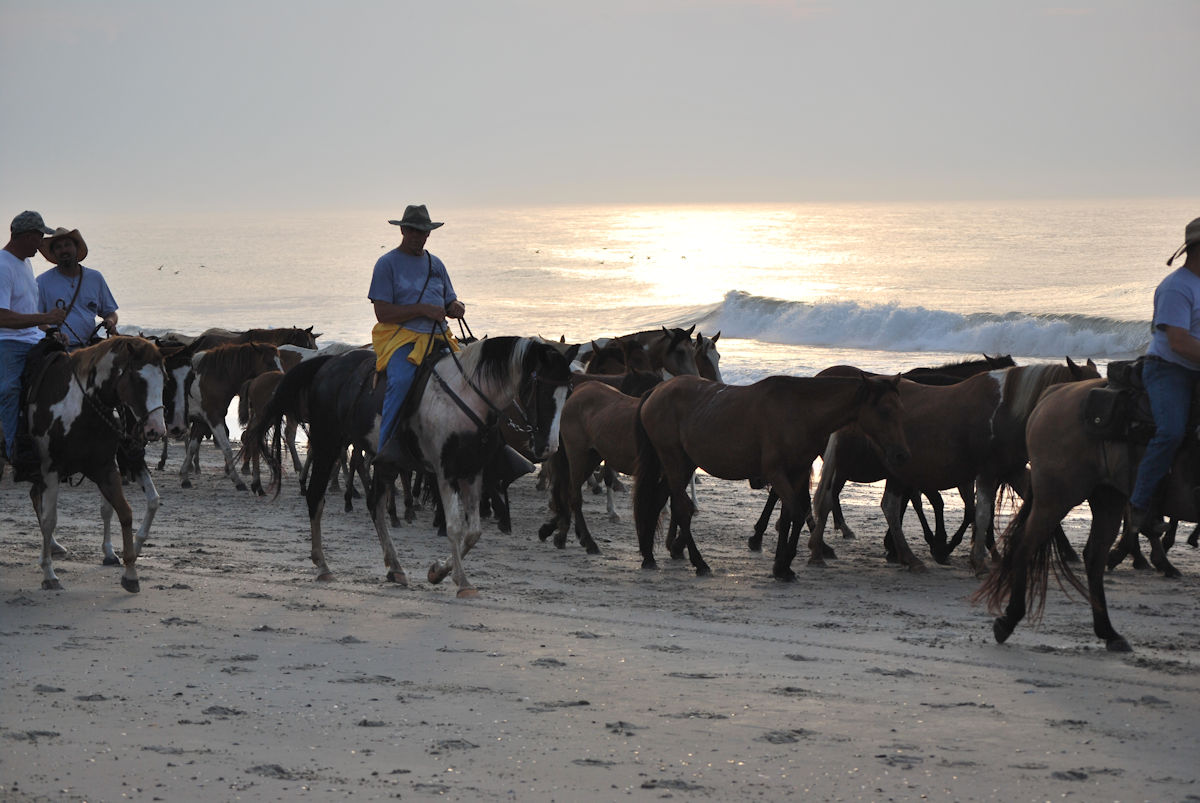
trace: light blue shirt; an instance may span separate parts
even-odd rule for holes
[[[402,305],[425,303],[443,308],[457,297],[444,265],[440,259],[426,252],[417,257],[397,249],[393,249],[379,258],[375,265],[368,295],[370,300]],[[401,324],[405,329],[422,333],[429,333],[441,330],[435,328],[434,321],[426,318],[415,318]]]
[[[77,279],[70,279],[54,268],[37,276],[39,311],[48,312],[60,304],[65,307],[75,295],[77,282],[82,282],[74,305],[60,329],[67,337],[70,347],[87,345],[87,341],[97,326],[97,318],[102,318],[116,311],[118,307],[101,272],[81,266],[81,276]]]
[[[28,259],[21,260],[8,251],[0,248],[0,307],[16,313],[33,314],[39,311],[37,306],[38,290],[33,274],[32,262]],[[17,329],[0,328],[0,339],[32,343],[40,341],[45,334],[36,326]]]
[[[1199,372],[1200,365],[1183,358],[1171,349],[1163,326],[1173,326],[1187,330],[1192,336],[1200,339],[1200,277],[1182,266],[1164,278],[1157,287],[1154,296],[1154,310],[1152,339],[1147,353]]]

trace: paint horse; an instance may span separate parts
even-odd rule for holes
[[[1026,464],[1025,424],[1042,392],[1051,385],[1099,376],[1092,361],[1080,367],[1068,358],[1065,365],[1047,364],[1015,367],[979,374],[952,385],[934,386],[901,380],[900,391],[906,413],[904,422],[905,438],[912,447],[912,459],[902,466],[886,465],[886,484],[881,504],[899,563],[917,571],[925,565],[914,555],[905,538],[901,524],[909,500],[918,493],[974,485],[976,505],[970,564],[977,575],[987,572],[987,532],[992,525],[996,498],[1001,485],[1006,484],[1021,492]],[[831,505],[829,492],[849,478],[863,477],[870,472],[854,461],[862,456],[873,457],[859,434],[850,429],[837,432],[826,449],[814,507],[816,525],[809,540],[811,564],[822,565],[825,553],[823,529]]]
[[[1084,419],[1084,408],[1089,392],[1106,384],[1099,379],[1051,387],[1033,410],[1025,430],[1030,470],[1029,492],[1003,536],[1004,548],[1000,563],[974,596],[997,615],[992,627],[995,640],[1004,643],[1030,609],[1035,619],[1043,611],[1050,569],[1086,595],[1092,611],[1094,632],[1111,652],[1130,652],[1129,642],[1115,631],[1108,613],[1104,584],[1105,565],[1109,549],[1120,531],[1140,453],[1128,442],[1101,439],[1088,434]],[[1190,434],[1176,456],[1170,473],[1163,483],[1165,495],[1163,513],[1188,521],[1200,520],[1195,488],[1200,484],[1200,443]],[[1092,522],[1083,555],[1087,581],[1086,588],[1057,551],[1057,540],[1053,537],[1067,513],[1086,500],[1091,508]]]
[[[238,472],[225,424],[225,417],[234,398],[246,382],[263,373],[282,370],[278,350],[274,345],[249,342],[218,346],[195,354],[192,361],[192,375],[188,381],[186,408],[189,422],[202,425],[208,429],[224,455],[226,472],[238,490],[245,491],[247,487]],[[191,488],[190,470],[199,450],[201,439],[193,428],[180,472],[181,488]]]
[[[716,478],[741,480],[761,478],[776,488],[790,522],[803,522],[810,508],[809,485],[813,463],[832,432],[855,421],[878,446],[890,464],[903,464],[909,455],[902,425],[903,409],[897,388],[898,378],[873,378],[860,375],[854,378],[773,376],[747,386],[726,385],[697,377],[678,377],[662,384],[643,397],[636,422],[637,456],[633,496],[636,529],[644,568],[654,568],[653,544],[660,512],[669,498],[671,511],[698,576],[710,573],[694,542],[690,525],[694,507],[686,492],[687,481],[698,466]],[[798,526],[780,531],[773,568],[775,578],[790,580],[796,576],[790,567],[796,551]]]
[[[27,367],[28,426],[41,461],[41,482],[35,483],[30,495],[43,537],[42,558],[43,588],[54,590],[63,588],[52,567],[52,554],[64,551],[53,538],[57,522],[57,504],[62,480],[79,472],[97,484],[104,501],[102,517],[109,508],[117,513],[122,533],[122,588],[137,593],[140,587],[135,565],[159,501],[143,459],[139,478],[147,496],[147,511],[135,539],[132,510],[124,494],[117,452],[130,446],[130,431],[151,439],[165,435],[162,401],[164,377],[162,357],[151,342],[136,337],[114,336],[68,355],[59,351],[31,359]]]
[[[434,472],[445,515],[444,529],[452,550],[449,557],[432,565],[426,575],[433,584],[452,574],[460,597],[477,596],[463,569],[463,559],[481,536],[479,509],[483,471],[503,442],[497,428],[501,411],[516,399],[528,414],[530,451],[543,460],[557,448],[559,419],[570,375],[566,358],[552,346],[526,338],[496,337],[473,342],[429,365],[427,383],[417,400],[404,435],[421,455],[426,468]],[[321,526],[325,489],[337,458],[349,446],[360,448],[369,456],[376,454],[385,382],[375,382],[374,352],[364,349],[336,357],[305,362],[284,376],[253,437],[274,426],[273,453],[277,462],[282,455],[278,419],[299,393],[305,396],[311,418],[309,440],[312,468],[306,493],[312,541],[311,555],[319,580],[333,579],[323,551]],[[388,581],[406,585],[408,579],[392,544],[386,513],[388,489],[395,472],[376,467],[368,490],[367,505],[381,543]]]

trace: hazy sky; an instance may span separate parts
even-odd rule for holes
[[[1200,171],[1200,54],[1200,3],[1196,0],[603,0],[337,0],[194,0],[0,0],[1,198],[3,209],[43,208],[74,211],[346,208],[392,206],[417,198],[439,207],[505,204],[987,199],[1196,195]]]

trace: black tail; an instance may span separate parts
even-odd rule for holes
[[[243,436],[243,442],[256,444],[261,453],[270,455],[269,460],[273,473],[282,463],[282,418],[288,414],[298,421],[304,420],[303,414],[306,409],[308,392],[316,372],[330,360],[331,356],[324,355],[300,362],[284,374],[271,397],[259,414],[254,424],[246,430]],[[266,433],[274,429],[273,442],[268,450],[266,441]],[[274,489],[274,496],[278,496],[282,482],[277,482]]]
[[[635,422],[635,432],[637,448],[637,459],[632,490],[635,525],[644,568],[655,566],[653,555],[654,538],[659,524],[659,515],[669,496],[669,491],[660,459],[642,423],[642,408],[649,396],[648,392],[640,401]]]

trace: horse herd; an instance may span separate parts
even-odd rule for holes
[[[882,482],[888,558],[916,571],[925,568],[904,537],[903,518],[909,504],[916,511],[933,559],[943,564],[971,526],[970,565],[985,580],[975,597],[997,612],[994,636],[1003,643],[1030,607],[1041,609],[1050,567],[1090,596],[1096,633],[1112,651],[1131,649],[1108,620],[1102,578],[1127,505],[1131,445],[1087,435],[1081,410],[1088,390],[1105,385],[1093,362],[1016,366],[1010,358],[988,358],[883,377],[836,365],[812,377],[773,376],[745,386],[722,383],[716,336],[662,328],[573,346],[536,337],[487,337],[425,364],[409,417],[411,444],[440,503],[437,521],[451,552],[428,569],[430,583],[452,576],[461,597],[476,596],[462,563],[481,535],[481,508],[507,509],[505,473],[496,469],[506,444],[543,468],[538,487],[549,486],[551,516],[538,533],[563,548],[571,525],[587,552],[599,552],[582,513],[582,488],[603,467],[611,490],[619,473],[633,476],[634,526],[644,569],[655,567],[654,546],[664,507],[670,512],[666,545],[674,557],[688,556],[698,575],[709,573],[692,529],[695,471],[771,489],[767,504],[748,544],[759,550],[774,505],[781,503],[772,575],[791,581],[802,528],[809,526],[808,563],[817,566],[835,554],[823,539],[827,517],[849,537],[837,500],[846,482]],[[266,459],[278,495],[285,442],[300,476],[310,519],[311,555],[319,580],[332,579],[320,535],[326,491],[346,460],[347,504],[356,476],[366,491],[366,503],[382,547],[388,581],[408,583],[390,536],[399,478],[411,506],[410,475],[370,462],[377,450],[383,389],[370,349],[319,350],[311,327],[154,338],[117,336],[69,355],[52,350],[26,369],[28,426],[40,453],[42,478],[30,492],[43,536],[43,588],[62,588],[51,561],[66,552],[53,537],[61,480],[82,473],[101,488],[105,563],[116,563],[108,526],[115,510],[122,530],[122,587],[139,591],[135,565],[160,501],[144,457],[146,440],[163,439],[162,470],[169,439],[187,439],[179,479],[186,488],[202,437],[211,436],[223,453],[227,475],[245,491],[224,419],[235,396],[244,425],[242,457],[254,464],[254,488],[262,493],[257,462]],[[1085,499],[1094,517],[1085,552],[1086,587],[1071,570],[1074,553],[1061,530],[1062,518]],[[1190,474],[1175,473],[1167,512],[1186,520],[1200,519]],[[1024,501],[1000,540],[992,532],[996,499],[1007,487]],[[964,520],[951,538],[943,521],[941,490],[956,489],[964,500]],[[136,536],[121,477],[140,483],[148,504]],[[308,431],[307,463],[302,467],[293,437],[300,424]],[[1156,541],[1151,554],[1162,571],[1174,572]],[[823,457],[815,495],[810,492],[815,458]],[[924,517],[922,498],[934,506],[935,527]]]

